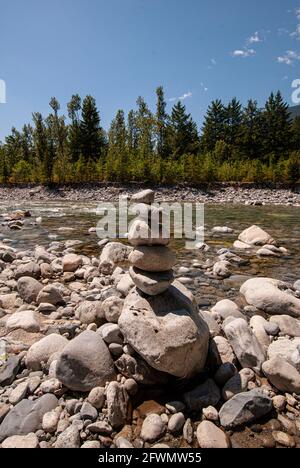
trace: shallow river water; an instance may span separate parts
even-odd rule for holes
[[[171,246],[176,249],[178,260],[178,266],[191,266],[192,262],[196,260],[202,262],[207,258],[215,258],[218,250],[223,247],[231,247],[241,231],[254,224],[259,225],[274,237],[280,246],[285,246],[289,251],[289,255],[280,258],[259,259],[253,254],[240,253],[242,257],[249,256],[250,265],[243,267],[233,267],[233,273],[251,276],[267,276],[292,282],[300,278],[300,207],[270,206],[252,207],[233,205],[205,205],[205,241],[211,248],[210,252],[205,254],[194,250],[186,250],[184,241],[172,239]],[[96,213],[97,203],[83,201],[75,203],[68,201],[64,202],[33,202],[29,204],[20,202],[12,203],[0,203],[0,215],[18,209],[29,209],[33,218],[28,218],[24,228],[19,231],[12,231],[2,226],[0,233],[0,239],[8,238],[12,240],[11,245],[20,248],[33,248],[36,244],[47,246],[51,242],[55,240],[59,241],[71,239],[77,239],[82,241],[82,245],[78,248],[81,253],[98,255],[100,250],[97,244],[99,239],[95,233],[89,234],[89,229],[96,226],[100,218]],[[214,234],[211,229],[215,226],[227,226],[235,230],[233,234]],[[39,217],[43,218],[41,224],[36,224],[35,220]],[[202,275],[199,271],[198,276]]]

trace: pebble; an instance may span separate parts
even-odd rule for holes
[[[42,425],[43,430],[47,433],[48,433],[52,434],[56,432],[60,416],[60,413],[56,409],[52,411],[47,413],[43,416]]]
[[[192,444],[193,440],[193,437],[194,433],[191,419],[187,419],[187,420],[183,428],[183,436],[186,441],[190,444]]]
[[[98,415],[97,409],[93,407],[90,403],[86,402],[82,405],[80,412],[81,418],[84,420],[89,420],[93,421],[97,419]]]
[[[62,448],[66,449],[79,448],[80,446],[80,433],[76,425],[72,425],[69,427],[58,436],[57,440],[54,445],[56,449],[62,449]]]
[[[143,423],[141,433],[141,438],[146,442],[155,442],[155,441],[160,439],[164,434],[166,429],[165,425],[164,425],[160,416],[156,414],[152,414],[148,416],[147,416]]]
[[[230,443],[228,438],[226,434],[220,429],[216,425],[209,421],[204,421],[197,427],[197,438],[200,448],[207,449],[223,449],[230,448]]]
[[[100,449],[101,447],[101,445],[99,441],[85,441],[81,447],[81,449]]]
[[[281,395],[278,395],[272,398],[272,399],[274,407],[278,412],[283,412],[285,409],[287,401],[286,402],[286,397]]]
[[[105,401],[105,388],[103,387],[95,387],[95,388],[91,390],[89,394],[87,399],[90,404],[95,408],[99,410],[101,410],[103,408]]]
[[[217,410],[212,406],[210,406],[208,407],[203,409],[203,416],[204,416],[206,420],[217,422],[219,419],[219,414]]]
[[[117,447],[117,448],[122,449],[133,449],[134,447],[128,440],[123,437],[118,437],[115,442]]]
[[[12,436],[8,438],[3,442],[2,443],[2,448],[7,449],[35,449],[39,447],[39,442],[37,436],[33,433],[31,433],[25,436]]]
[[[105,421],[98,421],[96,422],[91,424],[87,426],[87,429],[92,433],[100,434],[105,435],[111,435],[113,431],[113,429],[110,424],[109,424]]]
[[[185,423],[185,417],[183,413],[175,413],[177,414],[173,414],[169,420],[168,425],[168,429],[171,433],[176,434],[180,433]]]
[[[21,401],[26,396],[28,388],[28,382],[26,381],[22,383],[20,383],[15,389],[14,388],[10,394],[9,398],[9,402],[14,405],[15,405]]]
[[[281,431],[274,431],[272,434],[273,437],[277,443],[285,447],[291,448],[295,447],[295,441],[293,437]]]

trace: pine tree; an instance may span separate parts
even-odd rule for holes
[[[122,182],[126,180],[127,163],[128,155],[127,151],[126,134],[126,130],[125,119],[123,110],[119,110],[115,118],[112,122],[109,133],[108,153],[107,158],[107,175],[110,180],[118,180]]]
[[[293,184],[297,183],[300,179],[300,151],[294,151],[290,156],[286,163],[286,177],[288,182]]]
[[[224,130],[225,136],[224,141],[230,145],[234,146],[239,146],[240,142],[241,135],[242,113],[242,106],[240,102],[235,98],[233,98],[228,105],[225,110],[225,123]]]
[[[170,122],[170,133],[169,139],[172,157],[176,159],[185,154],[197,154],[199,146],[199,141],[196,123],[192,119],[191,115],[186,112],[186,108],[180,101],[173,107]]]
[[[47,183],[52,183],[52,172],[54,160],[53,159],[55,154],[51,147],[51,141],[48,146],[48,139],[49,135],[43,118],[41,113],[33,113],[34,130],[33,134],[35,157],[37,176]],[[42,169],[42,173],[40,173],[40,166]]]
[[[97,109],[95,100],[92,96],[88,96],[83,100],[82,109],[82,116],[80,126],[81,151],[86,161],[91,159],[96,161],[103,153],[104,147],[104,142],[103,131],[100,125],[100,118],[99,113]]]
[[[168,124],[168,115],[166,111],[166,102],[164,96],[164,92],[163,87],[158,87],[156,91],[157,98],[156,113],[156,147],[158,156],[162,158],[167,158],[169,151],[167,142]]]
[[[71,121],[68,130],[68,137],[69,145],[68,143],[69,148],[70,158],[73,163],[79,160],[81,149],[81,137],[80,120],[81,102],[81,97],[77,94],[73,95],[70,101],[67,106],[68,108],[68,115]]]
[[[22,131],[21,137],[22,155],[22,159],[28,163],[32,163],[33,143],[33,130],[31,126],[29,125],[24,125]]]
[[[275,161],[278,161],[280,157],[284,155],[290,146],[292,137],[290,113],[288,111],[288,105],[284,102],[280,90],[276,94],[272,93],[266,103],[263,115],[263,129],[264,149],[266,154],[271,154],[272,152],[275,156]]]
[[[292,126],[293,144],[293,148],[296,150],[300,150],[300,117],[298,117],[293,121]]]
[[[225,141],[225,133],[226,111],[224,106],[221,100],[214,100],[210,105],[207,111],[202,129],[201,145],[204,152],[210,151],[214,150],[217,142],[221,140]]]
[[[138,144],[138,139],[137,118],[136,111],[132,110],[128,113],[127,122],[127,142],[129,154],[134,157],[136,155]]]
[[[137,143],[140,157],[144,160],[150,158],[153,153],[154,141],[154,119],[152,114],[146,103],[142,97],[137,98],[137,103],[138,109],[136,115],[137,139]]]
[[[262,139],[262,111],[258,107],[257,102],[250,99],[247,104],[243,111],[242,124],[242,136],[241,134],[242,145],[246,156],[252,159],[258,158],[263,151],[261,137]]]
[[[20,132],[14,127],[11,129],[11,134],[6,137],[5,142],[5,151],[7,156],[6,159],[6,167],[9,174],[10,174],[13,168],[22,158],[22,136]]]

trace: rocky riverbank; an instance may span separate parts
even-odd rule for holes
[[[217,184],[210,187],[202,188],[191,188],[183,186],[167,187],[156,187],[156,201],[190,201],[211,204],[228,203],[252,205],[284,205],[291,206],[295,205],[300,206],[300,189],[280,188],[255,188],[255,186],[247,185]],[[61,200],[72,201],[80,201],[84,200],[95,201],[118,201],[119,196],[132,195],[141,187],[137,184],[133,184],[121,187],[110,184],[99,184],[95,185],[85,184],[80,185],[60,186],[50,188],[39,186],[35,187],[29,186],[25,187],[11,186],[4,186],[0,187],[0,200],[5,201],[17,202],[24,201],[57,201]]]
[[[288,253],[274,238],[257,226],[252,226],[241,233],[231,248],[216,249],[213,260],[206,257],[207,245],[199,246],[199,258],[184,266],[177,264],[166,238],[161,236],[154,242],[149,236],[148,216],[153,195],[148,192],[135,197],[135,202],[142,202],[145,210],[140,221],[136,221],[129,233],[127,245],[103,240],[99,247],[99,255],[89,256],[79,253],[79,240],[53,241],[46,247],[36,246],[33,250],[15,249],[4,238],[0,246],[0,442],[3,448],[17,447],[48,448],[154,447],[161,448],[300,447],[300,280],[290,284],[279,279],[241,276],[241,288],[237,292],[230,285],[232,271],[241,268],[246,272],[250,258],[284,258]],[[206,307],[202,291],[212,286],[223,289],[225,298]],[[14,213],[7,222],[17,227],[21,213]],[[220,225],[214,230],[226,234],[229,228]]]

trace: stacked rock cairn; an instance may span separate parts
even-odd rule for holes
[[[129,255],[129,260],[131,264],[130,275],[137,288],[144,293],[150,296],[155,296],[161,294],[167,290],[174,280],[173,268],[176,262],[176,256],[172,250],[167,247],[171,238],[168,231],[162,226],[162,210],[150,205],[154,204],[155,195],[153,191],[149,190],[139,193],[136,207],[139,213],[139,219],[135,220],[131,227],[128,238],[129,242],[134,248],[133,252]],[[135,202],[135,197],[133,197],[131,202]]]
[[[125,299],[123,309],[118,324],[125,340],[147,364],[158,371],[180,378],[190,377],[201,371],[204,367],[208,351],[209,333],[207,325],[200,316],[196,302],[192,294],[182,284],[175,280],[172,268],[176,262],[176,256],[168,246],[171,237],[162,224],[162,212],[153,204],[155,195],[151,190],[137,194],[132,201],[140,204],[136,206],[140,214],[138,218],[132,223],[128,237],[129,243],[135,247],[128,257],[131,264],[130,275],[136,287],[131,290]]]

